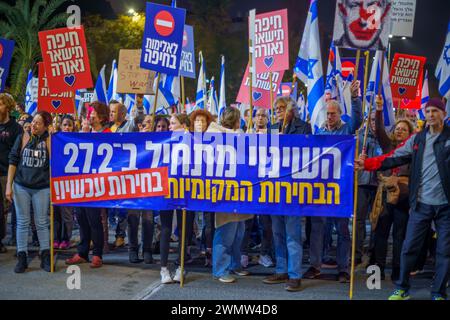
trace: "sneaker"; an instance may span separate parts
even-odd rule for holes
[[[59,249],[60,243],[61,242],[55,241],[54,240],[53,248],[55,249]]]
[[[313,267],[310,267],[305,273],[303,276],[303,278],[308,279],[314,279],[320,276],[321,272],[320,270]]]
[[[92,261],[90,265],[91,268],[98,268],[102,267],[102,259],[98,256],[93,256],[92,259]]]
[[[223,283],[232,283],[236,282],[236,278],[235,278],[232,276],[228,274],[217,278],[216,279]]]
[[[153,264],[153,261],[152,252],[145,251],[143,254],[144,259],[144,263],[147,264]]]
[[[237,270],[232,270],[232,274],[233,273],[240,276],[246,276],[250,275],[250,272],[246,270],[240,269],[235,269]]]
[[[416,275],[424,273],[424,270],[416,270],[411,272],[410,271],[410,276],[416,276]]]
[[[285,289],[290,292],[294,292],[302,290],[301,283],[301,279],[288,279]]]
[[[179,267],[176,270],[174,278],[173,276],[173,281],[179,283],[181,282],[182,273],[181,272],[181,267]],[[186,271],[184,269],[183,274],[184,279],[186,275]]]
[[[40,267],[46,271],[49,272],[51,272],[51,263],[50,254],[50,250],[46,249],[41,252],[41,262]]]
[[[447,300],[443,295],[437,294],[433,294],[431,298],[431,300],[436,301],[443,301]]]
[[[70,248],[70,242],[68,241],[62,241],[59,246],[59,249],[64,250],[66,250]]]
[[[84,263],[87,263],[88,261],[80,256],[79,254],[75,254],[73,257],[65,260],[65,264],[68,265],[76,265]]]
[[[270,256],[268,255],[261,255],[258,260],[258,264],[259,264],[267,268],[270,267],[272,267],[274,264]]]
[[[117,248],[124,247],[125,245],[125,239],[122,237],[117,237],[114,243],[114,247]]]
[[[399,289],[398,289],[393,292],[393,294],[387,299],[390,300],[409,300],[410,298],[409,292],[405,290]]]
[[[268,284],[274,284],[285,283],[288,279],[288,275],[286,274],[274,274],[270,276],[269,276],[264,279],[263,278],[263,283]]]
[[[130,250],[129,253],[129,262],[132,263],[139,263],[143,261],[142,259],[139,259],[138,251],[136,250]]]
[[[15,273],[24,273],[25,271],[28,267],[27,259],[27,255],[26,252],[20,251],[22,252],[18,252],[17,256],[18,260],[14,270]]]
[[[161,283],[164,284],[168,284],[173,282],[170,272],[167,268],[161,268],[161,273],[160,271],[161,279]]]
[[[350,275],[346,272],[339,272],[338,277],[338,281],[341,283],[349,283],[350,281]]]
[[[249,260],[248,255],[241,255],[241,265],[243,268],[247,268],[248,266]]]
[[[331,260],[324,261],[321,266],[321,268],[328,269],[333,269],[337,268],[337,262],[333,260],[329,259]]]

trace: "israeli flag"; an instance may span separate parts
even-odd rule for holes
[[[447,32],[446,41],[441,55],[438,62],[436,70],[435,75],[439,82],[439,91],[442,96],[450,100],[450,23],[449,21]]]
[[[219,117],[223,111],[226,107],[226,103],[225,84],[225,58],[222,54],[221,61],[220,81],[219,104],[219,113],[218,111]]]
[[[309,115],[306,102],[303,93],[300,93],[299,97],[297,101],[297,105],[299,112],[300,119],[306,122],[307,122]]]
[[[326,107],[324,101],[324,80],[322,66],[319,35],[318,20],[318,11],[317,0],[311,0],[310,7],[296,63],[294,67],[294,71],[300,80],[307,85],[308,93],[307,92],[308,107],[308,111],[311,116],[311,124],[314,133],[326,121]]]
[[[111,73],[107,92],[107,101],[110,102],[111,100],[115,100],[121,102],[122,102],[122,95],[118,93],[117,92],[118,69],[116,60],[113,60],[112,65]]]
[[[83,100],[81,95],[82,91],[81,91],[82,89],[78,90],[76,90],[75,95],[75,106],[77,113],[78,117],[82,116],[81,115],[82,108],[83,104]]]
[[[28,73],[26,85],[25,104],[25,112],[31,115],[35,114],[37,110],[37,106],[38,86],[38,78],[33,76],[33,75],[31,68]]]
[[[332,100],[338,98],[338,90],[336,76],[341,75],[341,70],[342,70],[340,57],[339,52],[336,48],[332,40],[329,52],[328,64],[327,71],[325,89],[325,93],[330,95]]]
[[[205,66],[201,50],[199,53],[200,72],[199,73],[196,95],[195,110],[198,109],[205,109],[206,101],[206,81]]]
[[[124,104],[127,108],[127,112],[129,116],[130,115],[133,108],[135,104],[135,94],[125,94]]]
[[[383,78],[382,88],[381,92],[384,102],[383,109],[384,126],[389,129],[395,124],[395,118],[393,106],[393,102],[390,84],[389,75],[389,70],[387,64],[387,59],[384,59]],[[373,62],[369,82],[367,87],[366,100],[368,106],[372,101],[372,110],[376,110],[375,102],[375,98],[378,93],[379,81],[379,77],[381,70],[381,58],[384,51],[376,51],[375,58]]]
[[[106,65],[104,65],[100,71],[99,75],[98,75],[94,90],[94,101],[98,101],[104,103],[104,104],[108,104],[107,97],[107,93],[105,81],[105,71]]]
[[[209,112],[213,115],[219,115],[218,110],[219,112],[219,105],[217,95],[217,93],[215,89],[215,81],[213,76],[210,83],[209,101],[208,102]]]
[[[160,78],[158,99],[156,109],[156,114],[170,114],[173,106],[177,105],[180,99],[180,78],[173,76],[169,76],[165,74],[161,74]],[[156,76],[153,89],[156,93],[156,86],[157,78]]]
[[[421,97],[421,109],[418,110],[417,115],[418,119],[423,120],[425,120],[425,107],[427,103],[429,100],[429,96],[428,77],[428,71],[425,71],[425,75],[423,84],[422,88]]]

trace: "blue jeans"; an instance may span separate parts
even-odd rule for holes
[[[337,244],[336,260],[338,265],[338,272],[348,272],[349,261],[351,240],[350,241],[349,222],[349,218],[329,218],[335,226],[338,235]],[[324,235],[324,229],[327,219],[326,217],[311,217],[311,221],[312,225],[311,230],[310,259],[310,264],[315,268],[320,270],[322,263],[322,258],[324,246],[323,247]]]
[[[446,296],[446,286],[449,279],[450,261],[450,205],[445,205],[435,206],[418,203],[415,210],[411,209],[406,232],[406,237],[403,244],[400,261],[400,276],[399,280],[396,284],[398,289],[409,290],[410,286],[410,272],[414,270],[417,261],[432,221],[435,222],[437,237],[435,276],[432,288],[430,293]]]
[[[237,270],[241,268],[240,261],[241,252],[240,251],[242,241],[244,236],[245,228],[245,221],[238,222],[229,222],[215,229],[213,241],[212,268],[213,277],[219,277],[227,275],[233,270]]]
[[[290,279],[301,279],[302,275],[301,269],[302,267],[302,258],[303,254],[301,228],[302,230],[301,221],[301,217],[297,216],[286,216],[272,215],[272,226],[274,246],[275,247],[276,265],[275,272],[278,274],[283,274],[287,273]]]
[[[50,239],[49,230],[50,222],[48,214],[49,213],[50,197],[50,188],[40,189],[32,189],[24,187],[14,182],[13,187],[13,193],[17,219],[17,252],[27,252],[28,248],[28,239],[30,223],[30,212],[31,204],[33,207],[35,223],[41,252],[42,251],[50,248]]]

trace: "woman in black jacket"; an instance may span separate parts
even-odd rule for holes
[[[383,279],[386,262],[386,258],[391,227],[393,227],[392,274],[391,272],[391,281],[398,281],[400,269],[400,256],[401,250],[406,233],[406,229],[409,216],[408,187],[408,178],[410,174],[410,169],[408,164],[391,170],[389,181],[385,189],[389,189],[390,185],[398,181],[396,184],[400,190],[396,203],[389,203],[386,190],[383,192],[382,199],[383,210],[378,219],[374,240],[374,247],[375,263],[380,267],[382,274]],[[383,108],[383,101],[381,97],[377,97],[376,102],[375,135],[384,154],[388,153],[395,149],[398,145],[407,139],[414,131],[413,125],[406,119],[401,119],[396,122],[391,137],[386,133],[382,116]]]
[[[50,259],[49,218],[48,214],[50,202],[49,173],[49,159],[50,155],[49,144],[49,136],[48,129],[52,122],[52,117],[48,112],[40,111],[34,117],[31,126],[31,134],[25,132],[17,138],[9,156],[9,160],[8,179],[6,189],[6,196],[9,201],[14,200],[17,218],[17,252],[18,262],[14,271],[17,273],[23,273],[27,267],[27,254],[28,234],[30,222],[30,207],[33,206],[34,218],[41,250],[41,266],[45,271],[50,272]]]

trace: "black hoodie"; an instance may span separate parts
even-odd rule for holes
[[[49,135],[46,131],[42,136],[31,136],[28,142],[22,150],[22,134],[17,137],[9,157],[9,164],[17,167],[14,182],[22,186],[32,189],[40,189],[49,188],[49,150],[46,144]]]
[[[15,119],[11,117],[8,122],[0,125],[0,176],[6,176],[8,172],[9,160],[9,154],[16,140],[17,136],[21,134],[23,130],[21,126],[17,123]]]

